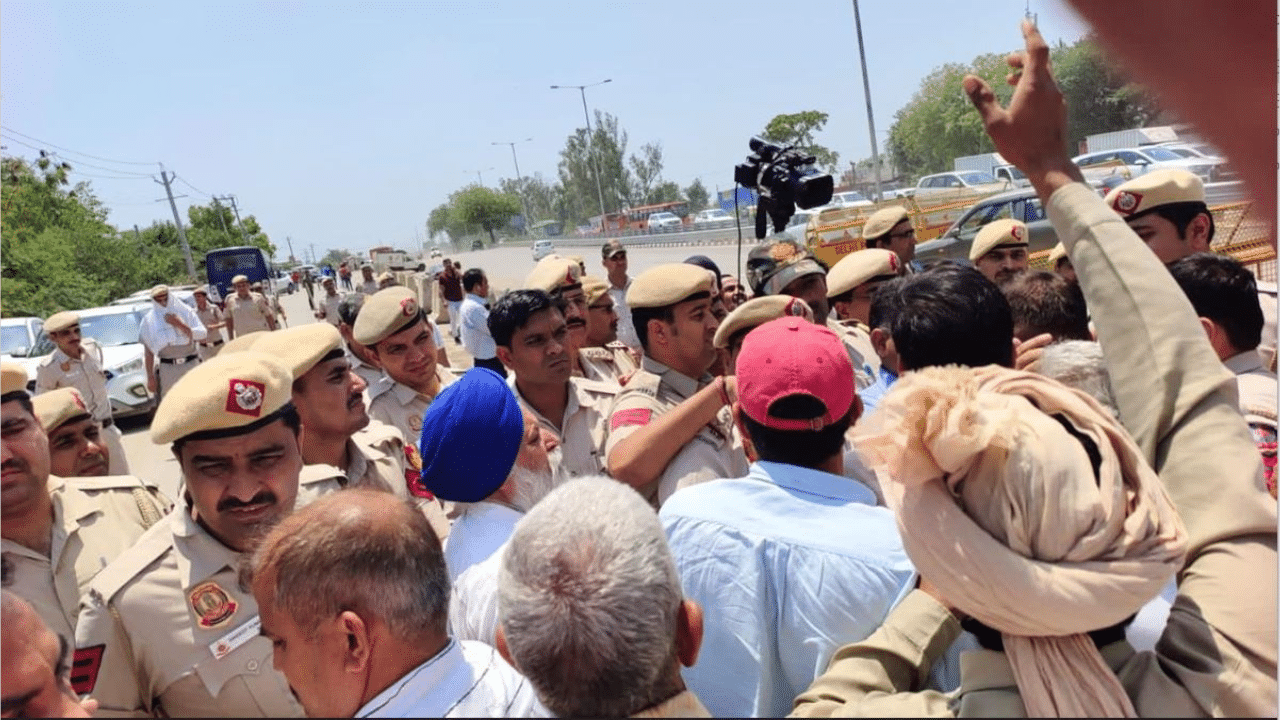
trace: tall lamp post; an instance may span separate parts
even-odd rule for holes
[[[475,170],[478,180],[478,184],[483,188],[483,184],[482,173],[484,171],[491,171],[496,168],[491,167],[483,170]]]
[[[871,103],[869,80],[863,43],[858,0],[853,0],[853,6],[855,17],[855,25],[861,63],[865,97],[867,109],[868,123],[874,168],[875,188],[875,199],[878,203],[882,198],[881,187],[881,174],[878,148]]]
[[[527,138],[521,141],[503,142],[492,142],[491,145],[508,145],[511,149],[518,182],[520,186],[520,197],[525,219],[525,232],[528,233],[532,219],[530,215],[524,192],[522,176],[519,169],[515,146],[519,142],[530,142],[533,138]]]
[[[587,130],[587,151],[591,158],[596,182],[600,207],[602,228],[604,223],[604,216],[606,212],[603,197],[601,178],[597,159],[593,150],[591,139],[591,130],[590,119],[585,98],[585,89],[611,82],[611,78],[599,82],[587,85],[577,85],[573,86],[565,85],[551,85],[550,89],[576,89],[580,91]]]

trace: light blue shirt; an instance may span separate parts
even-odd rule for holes
[[[875,382],[858,393],[864,407],[863,416],[870,414],[878,405],[889,389],[898,379],[898,375],[889,370],[882,365],[879,370]]]
[[[875,505],[874,493],[856,480],[808,468],[763,461],[752,464],[746,478],[716,480],[676,491],[659,510],[686,597],[700,603],[704,611],[704,637],[697,663],[681,672],[688,686],[715,717],[783,717],[791,711],[793,700],[823,672],[839,646],[866,638],[881,625],[887,614],[916,584],[916,573],[904,550],[891,511]],[[959,682],[958,663],[952,677],[941,680],[953,689]]]
[[[485,305],[485,299],[467,292],[459,311],[461,340],[465,349],[475,359],[485,360],[496,358],[496,345],[487,326],[489,312]]]

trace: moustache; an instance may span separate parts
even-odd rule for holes
[[[578,327],[585,327],[586,325],[585,320],[575,318],[570,320],[566,321],[566,326],[571,328]]]
[[[0,472],[9,471],[22,471],[27,469],[27,464],[16,457],[11,457],[11,458],[0,463]]]
[[[246,502],[241,501],[235,498],[228,498],[221,501],[216,505],[216,510],[221,512],[259,504],[273,504],[277,502],[276,496],[272,493],[268,491],[263,491],[254,496],[250,501]]]

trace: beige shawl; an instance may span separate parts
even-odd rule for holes
[[[923,577],[928,578],[954,606],[1000,632],[1029,716],[1134,716],[1132,703],[1086,633],[1122,622],[1156,595],[1183,563],[1187,534],[1163,486],[1125,430],[1092,398],[1039,375],[990,366],[982,368],[932,368],[905,374],[886,395],[878,410],[853,432],[858,451],[880,479],[887,505],[895,512],[905,548]],[[1060,416],[1096,446],[1101,462],[1096,475],[1085,446],[1053,416]]]

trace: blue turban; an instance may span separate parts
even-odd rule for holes
[[[504,483],[514,465],[524,432],[523,413],[513,392],[497,373],[486,368],[473,368],[437,396],[424,415],[419,446],[422,462],[421,483],[435,495],[444,500],[460,502],[477,502],[489,496]]]

